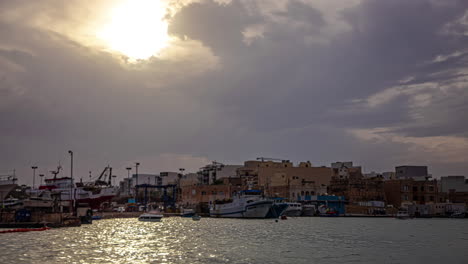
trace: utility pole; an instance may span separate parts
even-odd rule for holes
[[[33,171],[33,189],[35,189],[35,172],[38,167],[37,166],[33,166],[31,167]]]
[[[137,203],[138,193],[137,193],[138,191],[138,187],[137,189],[138,183],[138,166],[141,164],[138,162],[134,163],[136,164],[136,178],[135,193],[135,203]]]
[[[74,204],[73,186],[73,151],[69,150],[68,152],[70,155],[70,162],[71,160],[70,167],[70,194],[69,199],[70,197],[71,212],[73,212]]]
[[[131,167],[127,167],[126,169],[128,173],[127,176],[127,182],[128,194],[130,197],[130,170],[132,169]]]

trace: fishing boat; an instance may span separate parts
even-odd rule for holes
[[[283,198],[278,197],[274,197],[270,199],[274,200],[273,201],[273,204],[270,209],[269,213],[267,214],[266,218],[279,218],[288,207],[287,203],[284,202],[285,199]]]
[[[210,217],[231,218],[266,218],[273,204],[273,200],[264,197],[261,191],[257,190],[245,190],[238,193],[231,198],[233,199],[219,201],[215,201],[210,210]]]
[[[17,179],[15,175],[15,173],[11,174],[13,175],[0,175],[0,201],[5,201],[9,195],[11,191],[12,191],[18,186],[17,183]]]
[[[400,209],[400,211],[399,209],[395,217],[395,218],[400,219],[409,219],[410,217],[410,216],[407,210]]]
[[[195,210],[193,209],[182,209],[181,217],[193,217],[195,214]]]
[[[291,217],[297,217],[301,215],[302,213],[302,206],[300,203],[296,203],[290,202],[285,204],[289,205],[288,206],[284,212],[283,211],[283,215]]]
[[[138,217],[138,220],[144,222],[161,222],[163,217],[163,215],[157,212],[148,212],[143,214]]]
[[[302,216],[315,216],[316,214],[316,206],[312,204],[303,204],[302,207]]]
[[[46,179],[44,184],[40,185],[38,189],[29,191],[31,196],[39,196],[39,193],[43,193],[46,191],[53,193],[60,193],[60,201],[69,201],[73,200],[77,203],[86,203],[93,209],[99,209],[103,203],[108,201],[117,195],[118,189],[117,187],[111,185],[112,168],[107,165],[96,181],[84,183],[79,181],[76,185],[71,177],[57,177],[61,170],[61,166],[59,166],[56,171],[50,171],[54,175],[52,178]],[[107,176],[109,180],[105,180]]]

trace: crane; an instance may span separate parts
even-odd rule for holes
[[[111,185],[112,170],[112,166],[111,168],[108,164],[108,166],[106,166],[98,178],[95,182],[96,185]],[[105,180],[107,176],[106,172],[109,171],[109,174],[108,181]],[[103,177],[104,175],[104,179]]]

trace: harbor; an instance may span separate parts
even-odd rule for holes
[[[397,166],[394,173],[364,174],[361,166],[356,166],[351,162],[335,162],[329,167],[312,165],[309,161],[296,164],[288,160],[275,160],[261,157],[256,160],[250,160],[241,165],[229,165],[217,162],[205,166],[195,173],[185,173],[184,168],[176,172],[162,172],[158,174],[138,173],[139,162],[135,163],[135,173],[130,177],[131,166],[127,168],[128,175],[117,184],[112,182],[115,177],[112,167],[108,165],[97,175],[86,182],[67,176],[60,165],[37,186],[18,185],[16,175],[4,175],[0,184],[2,191],[0,217],[0,228],[21,229],[35,231],[39,228],[45,228],[74,227],[90,224],[99,220],[121,218],[153,219],[164,222],[167,217],[190,217],[197,221],[207,218],[234,218],[279,219],[317,217],[395,218],[400,219],[423,218],[466,218],[466,201],[463,196],[468,180],[458,177],[442,177],[439,181],[428,176],[426,166]],[[449,193],[443,192],[447,185],[451,188]],[[73,162],[73,152],[69,151],[71,162]],[[33,166],[33,177],[38,166]]]

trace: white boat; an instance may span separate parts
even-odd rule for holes
[[[288,216],[291,217],[297,217],[301,215],[302,213],[302,204],[298,203],[294,203],[290,202],[285,204],[289,205],[288,206],[285,211],[284,211],[282,215]]]
[[[302,216],[315,216],[317,210],[315,205],[311,204],[305,204],[303,205],[302,206]]]
[[[145,213],[139,216],[138,219],[139,221],[148,222],[161,222],[163,215],[159,213],[155,212],[147,212],[149,213]]]
[[[407,212],[409,211],[403,210],[399,210],[396,215],[396,218],[399,219],[409,219],[410,217],[409,213]]]
[[[245,190],[232,197],[232,199],[225,201],[216,201],[210,209],[210,217],[235,218],[266,218],[273,204],[273,200],[265,198],[259,190]]]

